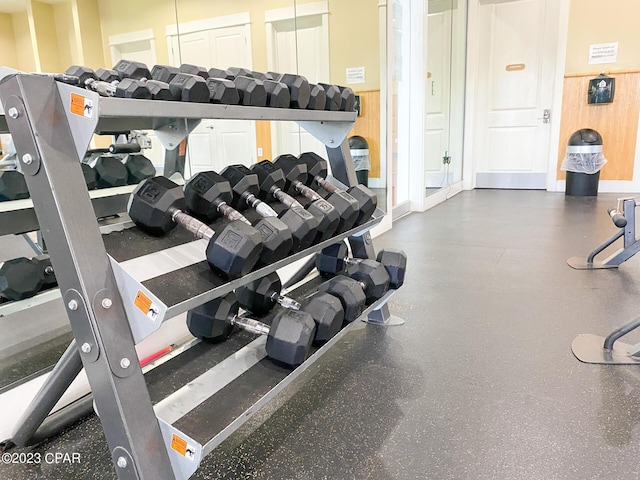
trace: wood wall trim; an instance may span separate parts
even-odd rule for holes
[[[597,71],[599,72],[581,73],[565,74],[563,78],[586,77],[595,77],[603,73],[603,71]],[[604,71],[605,74],[609,76],[622,74],[635,73],[640,73],[640,69],[628,69],[626,70]]]
[[[591,128],[598,131],[603,136],[604,154],[608,161],[601,171],[600,180],[633,180],[638,124],[640,113],[640,72],[615,74],[616,84],[614,101],[610,104],[592,105],[587,104],[587,93],[590,76],[568,77],[564,81],[558,164],[558,179],[566,178],[565,172],[559,169],[565,154],[568,140],[572,133],[583,128]]]

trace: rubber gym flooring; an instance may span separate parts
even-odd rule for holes
[[[364,324],[347,335],[292,386],[205,459],[193,479],[238,478],[265,479],[610,479],[637,478],[640,474],[638,458],[640,405],[640,366],[599,366],[580,363],[569,350],[572,340],[579,333],[605,334],[636,316],[640,310],[640,267],[635,257],[616,270],[576,271],[566,265],[566,258],[585,254],[616,231],[605,210],[615,205],[615,194],[589,198],[537,191],[477,190],[463,193],[424,213],[410,215],[396,222],[392,231],[375,240],[376,249],[393,245],[405,249],[411,262],[405,285],[391,300],[392,313],[407,320],[403,326],[385,327]],[[24,479],[115,478],[99,423],[93,416],[60,437],[35,449],[39,452],[81,453],[80,465],[0,466],[0,478]]]

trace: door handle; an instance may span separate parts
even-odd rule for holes
[[[538,120],[543,120],[542,124],[543,123],[547,124],[550,123],[551,114],[551,110],[549,109],[544,109],[543,112],[543,116],[538,118]]]

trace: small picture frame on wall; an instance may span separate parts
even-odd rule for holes
[[[607,76],[604,73],[589,81],[588,98],[588,104],[607,104],[613,102],[615,90],[615,78]]]

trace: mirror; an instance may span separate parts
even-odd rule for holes
[[[466,20],[466,2],[457,0],[427,0],[427,14],[425,27],[427,32],[426,115],[425,150],[425,182],[427,195],[433,194],[443,188],[450,188],[453,183],[462,181],[462,162],[464,103]]]

